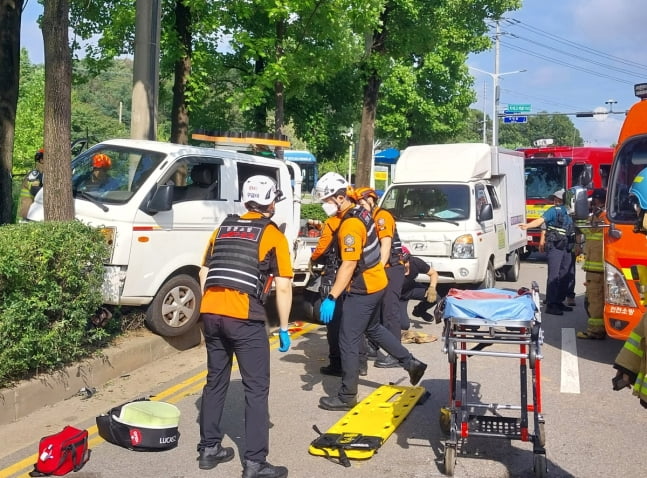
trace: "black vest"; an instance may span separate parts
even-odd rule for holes
[[[219,228],[211,256],[207,260],[208,273],[204,288],[216,286],[240,291],[254,297],[259,298],[267,275],[267,271],[261,271],[259,260],[259,250],[260,242],[263,232],[268,225],[273,224],[269,218],[242,219],[236,215],[231,215],[226,218]]]
[[[389,262],[389,266],[395,266],[399,264],[401,260],[402,254],[402,243],[400,238],[396,227],[394,230],[391,246]],[[376,207],[374,212],[375,216],[381,208]]]
[[[367,239],[363,249],[362,256],[354,273],[353,278],[365,271],[377,265],[380,261],[380,245],[374,220],[370,212],[361,206],[356,206],[346,213],[343,218],[342,222],[351,217],[355,217],[361,220],[366,228],[367,232]]]

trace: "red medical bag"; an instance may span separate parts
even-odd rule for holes
[[[88,448],[88,430],[81,430],[71,426],[66,426],[63,430],[55,434],[41,438],[39,445],[38,455],[38,459],[30,476],[64,475],[72,471],[79,471],[89,459],[90,451]]]

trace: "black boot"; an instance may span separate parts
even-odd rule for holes
[[[418,384],[424,373],[427,367],[427,365],[413,357],[412,357],[406,370],[408,371],[410,378],[410,383],[414,386]]]
[[[200,469],[206,470],[211,469],[221,463],[227,462],[233,459],[234,455],[234,450],[230,447],[222,447],[219,443],[213,447],[207,448],[200,450],[198,460]]]
[[[427,312],[436,302],[429,302],[425,299],[422,299],[413,309],[412,314],[416,317],[422,318],[425,322],[430,322],[434,321],[434,317]]]
[[[267,462],[262,462],[262,463],[245,460],[242,478],[286,478],[288,475],[288,468],[281,466],[274,466]]]

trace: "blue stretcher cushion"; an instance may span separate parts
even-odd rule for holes
[[[494,322],[505,319],[512,320],[533,320],[536,311],[536,307],[531,294],[518,295],[517,293],[501,289],[491,288],[463,294],[453,289],[447,294],[443,318],[480,318]],[[476,295],[480,298],[462,298],[462,296],[468,297]],[[487,297],[492,294],[492,298]]]

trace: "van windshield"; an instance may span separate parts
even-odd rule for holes
[[[446,184],[435,184],[431,185],[410,185],[396,186],[389,189],[382,200],[381,207],[389,210],[398,219],[406,219],[410,220],[430,218],[454,219],[458,220],[468,218],[470,214],[470,194],[468,185]]]
[[[80,196],[106,203],[119,204],[128,202],[139,189],[153,171],[158,167],[165,157],[164,153],[113,147],[108,147],[85,152],[72,161],[72,179],[73,193],[75,197]]]

